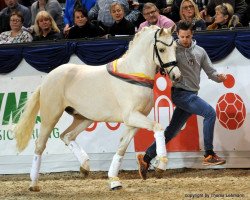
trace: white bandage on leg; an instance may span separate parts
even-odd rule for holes
[[[119,170],[122,162],[123,156],[121,156],[117,154],[116,153],[113,157],[113,159],[109,169],[108,176],[109,177],[117,177],[118,175]]]
[[[69,145],[68,145],[70,150],[72,151],[80,163],[82,165],[85,161],[89,160],[89,158],[86,152],[74,141],[70,141]]]
[[[154,135],[156,142],[156,152],[158,157],[166,157],[167,155],[166,147],[165,142],[165,140],[164,131],[156,131],[154,134]]]
[[[31,171],[30,173],[30,177],[32,181],[37,181],[39,176],[39,174],[41,163],[41,155],[37,155],[35,154],[33,158]]]

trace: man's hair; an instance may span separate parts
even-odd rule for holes
[[[150,2],[148,2],[144,4],[142,11],[143,14],[145,10],[148,9],[153,8],[157,11],[159,11],[159,10],[155,4]]]
[[[193,24],[192,23],[185,20],[181,20],[177,23],[177,27],[176,30],[178,34],[179,30],[189,30],[193,31]]]

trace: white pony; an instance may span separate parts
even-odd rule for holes
[[[154,131],[157,144],[157,149],[158,159],[160,160],[158,168],[164,170],[166,169],[166,155],[165,140],[162,127],[157,123],[146,117],[152,109],[153,103],[153,81],[158,66],[168,73],[173,81],[180,79],[180,71],[175,65],[176,58],[175,54],[176,46],[172,36],[172,30],[152,26],[144,29],[140,32],[136,34],[134,39],[130,43],[128,51],[119,59],[105,66],[95,67],[84,65],[67,64],[60,66],[49,73],[27,102],[23,114],[14,129],[15,136],[17,143],[17,149],[20,151],[24,150],[30,140],[34,126],[36,117],[40,108],[41,124],[40,133],[36,143],[35,152],[32,164],[30,175],[31,180],[30,191],[41,191],[38,183],[38,179],[41,162],[41,157],[46,145],[49,135],[63,113],[65,111],[73,116],[73,123],[59,136],[72,151],[80,163],[80,171],[86,174],[89,172],[89,158],[85,151],[75,141],[77,135],[93,123],[93,121],[112,122],[124,122],[126,129],[121,137],[118,149],[114,156],[108,173],[111,189],[118,189],[122,187],[118,177],[118,172],[125,152],[131,140],[134,136],[138,128],[142,128]]]

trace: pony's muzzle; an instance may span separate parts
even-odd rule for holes
[[[173,66],[171,71],[169,75],[171,80],[175,82],[179,82],[181,79],[181,73],[178,67],[177,66]]]

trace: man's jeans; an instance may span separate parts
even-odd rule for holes
[[[172,87],[172,100],[176,107],[173,113],[169,126],[164,130],[165,136],[165,140],[166,144],[174,137],[177,135],[189,117],[193,114],[199,115],[204,117],[203,125],[204,145],[204,150],[213,150],[213,142],[214,126],[216,118],[216,114],[214,108],[209,105],[209,104],[199,97],[197,96],[197,92],[186,91],[186,90],[176,88]],[[156,157],[156,141],[146,150],[146,154],[152,158]]]

